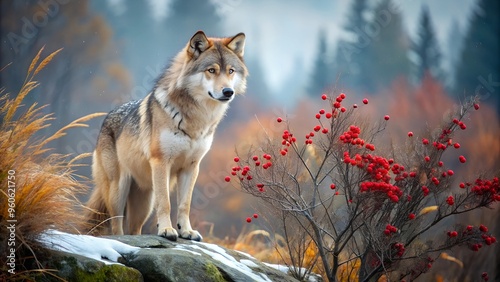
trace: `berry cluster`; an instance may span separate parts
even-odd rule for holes
[[[370,154],[363,154],[365,155],[356,154],[353,159],[348,154],[347,150],[344,154],[344,163],[366,170],[371,179],[370,181],[365,181],[360,184],[360,192],[380,192],[385,193],[392,202],[397,203],[403,194],[400,188],[390,183],[391,181],[390,171],[396,175],[396,181],[400,180],[403,176],[399,176],[404,170],[404,166],[397,164],[396,165],[392,159],[387,160],[386,158],[378,156],[373,156]],[[407,173],[403,173],[405,178],[409,175]],[[417,174],[411,174],[415,176]]]
[[[288,153],[288,146],[289,148],[292,144],[296,143],[296,137],[294,137],[292,133],[291,134],[288,130],[284,130],[282,137],[282,142],[281,144],[285,147],[280,150],[280,154],[284,156]]]
[[[339,136],[340,141],[346,144],[357,145],[363,146],[365,142],[363,139],[359,138],[360,132],[361,134],[361,129],[354,125],[352,125],[348,128],[350,129]]]
[[[492,199],[492,201],[500,201],[500,185],[499,178],[497,177],[492,178],[494,179],[488,180],[476,179],[476,180],[473,187],[471,188],[471,192],[472,192],[478,195],[491,195]],[[460,186],[461,188],[463,183],[461,183]]]
[[[393,243],[393,248],[397,251],[395,255],[398,257],[402,257],[405,251],[405,248],[403,244],[401,243],[395,243],[394,245]]]
[[[488,246],[489,246],[497,242],[496,238],[494,236],[487,234],[488,230],[488,227],[482,224],[481,223],[477,229],[473,226],[472,225],[468,225],[464,231],[464,235],[471,235],[478,231],[474,231],[479,230],[481,234],[481,241],[474,243],[470,243],[469,246],[472,251],[476,251],[476,252],[483,247],[483,243]]]
[[[393,233],[396,233],[397,232],[397,228],[396,227],[391,225],[392,224],[387,224],[385,229],[384,232],[385,235],[389,236]]]

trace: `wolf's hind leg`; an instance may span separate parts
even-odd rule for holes
[[[153,206],[153,190],[149,187],[145,189],[141,189],[133,180],[128,197],[126,213],[126,220],[128,223],[130,235],[140,235],[143,226],[146,221],[151,213]]]
[[[123,219],[125,207],[127,199],[130,190],[131,176],[121,174],[118,181],[115,180],[111,182],[110,189],[109,200],[109,204],[108,208],[111,219],[112,235],[123,235]]]
[[[201,241],[202,237],[198,231],[192,229],[189,218],[190,212],[190,208],[194,186],[198,175],[199,169],[199,163],[195,163],[190,167],[186,168],[181,171],[178,176],[177,196],[178,200],[178,227],[180,230],[180,237],[186,239]]]

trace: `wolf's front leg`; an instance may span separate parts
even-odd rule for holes
[[[166,238],[173,241],[177,241],[178,233],[172,226],[170,215],[171,209],[169,193],[170,183],[170,165],[166,164],[161,161],[152,161],[151,165],[152,167],[152,172],[154,196],[154,205],[157,215],[158,225],[158,235]]]
[[[178,227],[180,230],[180,237],[186,239],[201,241],[202,237],[198,231],[192,229],[189,218],[192,195],[195,183],[198,175],[199,169],[199,162],[193,164],[189,167],[185,168],[179,172],[178,179],[177,195],[178,201]]]

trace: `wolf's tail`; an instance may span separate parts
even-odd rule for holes
[[[92,169],[92,173],[94,177],[94,182],[96,186],[93,191],[86,205],[85,215],[86,221],[86,225],[83,229],[88,233],[92,235],[99,235],[105,231],[109,226],[108,220],[109,216],[108,211],[106,207],[105,198],[102,190],[106,184],[104,179],[99,179],[103,176],[97,171],[97,161],[95,152],[94,152]]]
[[[109,224],[107,221],[109,217],[105,203],[103,197],[98,189],[94,189],[86,205],[85,216],[86,220],[86,224],[85,228],[87,233],[90,235],[100,235],[108,228]]]

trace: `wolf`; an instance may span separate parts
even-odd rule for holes
[[[199,171],[200,162],[211,147],[215,130],[235,96],[245,92],[248,73],[244,60],[245,34],[241,33],[229,38],[208,38],[202,30],[194,34],[185,47],[174,58],[171,64],[158,79],[152,91],[145,98],[124,104],[111,111],[104,119],[93,154],[92,171],[95,187],[87,203],[89,214],[89,220],[95,224],[103,219],[101,215],[109,216],[112,234],[119,235],[124,234],[124,226],[129,234],[141,234],[142,227],[154,209],[156,211],[158,235],[174,241],[180,238],[201,241],[202,237],[198,231],[192,229],[189,217],[192,193]],[[171,215],[170,191],[176,189],[178,205],[177,218],[178,231],[172,226]]]

